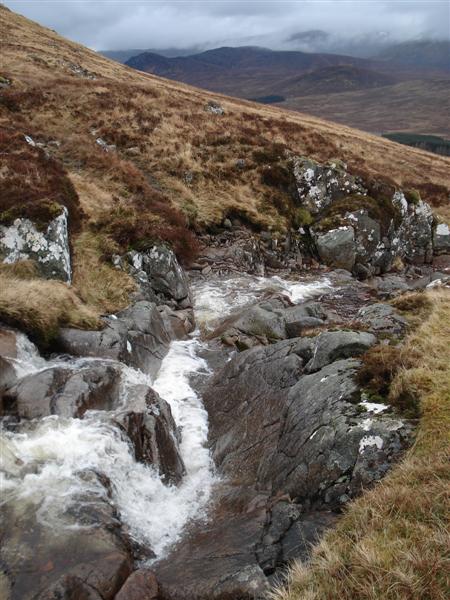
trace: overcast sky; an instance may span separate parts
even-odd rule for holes
[[[2,0],[8,7],[55,30],[62,35],[96,49],[213,47],[220,45],[235,45],[250,44],[274,47],[288,47],[286,42],[294,33],[311,30],[323,30],[330,33],[329,42],[354,37],[360,40],[368,36],[401,40],[421,37],[450,38],[449,0],[399,0],[381,1],[363,0],[355,1],[337,0],[261,1],[181,0],[177,1],[129,0]],[[294,48],[307,42],[288,43]]]

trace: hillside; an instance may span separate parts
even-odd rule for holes
[[[168,58],[154,53],[146,52],[129,59],[126,64],[140,70],[214,91],[266,103],[283,103],[282,106],[331,120],[377,134],[401,130],[422,133],[447,135],[448,129],[447,119],[450,84],[449,71],[442,59],[445,43],[436,43],[392,46],[392,53],[370,59],[364,59],[340,55],[271,50],[251,47],[220,48],[189,56]],[[407,48],[411,49],[411,60],[407,60]]]
[[[1,600],[209,600],[271,598],[334,600],[336,588],[345,600],[442,600],[445,596],[447,538],[443,534],[448,507],[448,416],[449,362],[448,327],[450,159],[300,113],[208,92],[118,64],[0,6],[0,392],[1,508],[0,591]],[[211,71],[234,58],[225,53],[210,59]],[[297,566],[283,579],[294,560],[307,561],[312,556],[311,567]],[[287,588],[273,590],[283,580]]]
[[[450,79],[436,79],[426,81],[422,80],[400,82],[394,85],[378,87],[368,90],[359,90],[333,94],[326,94],[287,98],[282,105],[292,110],[298,110],[377,134],[399,131],[434,134],[449,137],[450,127],[447,116],[450,111]]]
[[[386,61],[390,61],[407,66],[415,66],[420,68],[435,69],[437,70],[442,69],[450,71],[450,41],[424,40],[419,40],[415,41],[408,41],[390,46],[379,53],[376,58]]]

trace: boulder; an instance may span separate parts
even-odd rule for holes
[[[377,342],[376,337],[372,334],[364,332],[344,331],[329,331],[321,334],[315,338],[314,351],[313,356],[306,366],[306,371],[310,373],[317,371],[329,364],[335,361],[346,358],[358,356],[365,352]]]
[[[11,360],[0,355],[0,414],[3,414],[4,408],[3,409],[2,395],[4,391],[13,386],[17,379],[16,372],[14,368],[14,364]]]
[[[444,223],[438,223],[435,228],[433,232],[433,250],[435,255],[450,254],[450,230],[448,225]]]
[[[367,191],[356,179],[347,172],[345,163],[338,160],[330,161],[326,164],[322,165],[306,157],[292,157],[293,174],[295,178],[298,196],[301,203],[312,215],[316,215],[322,211],[334,201],[346,196],[357,193],[363,194]]]
[[[29,219],[23,218],[16,219],[12,225],[8,226],[0,225],[0,261],[7,263],[13,263],[23,260],[32,260],[36,262],[43,277],[50,279],[59,279],[67,283],[71,283],[71,268],[68,223],[68,210],[63,206],[61,214],[50,222],[45,231],[40,231]]]
[[[381,333],[385,333],[393,335],[401,335],[405,333],[408,323],[405,318],[398,314],[390,304],[379,303],[363,307],[357,313],[357,320],[368,326],[370,331],[377,334]]]
[[[155,304],[147,301],[140,301],[114,316],[104,318],[105,328],[100,331],[89,331],[70,328],[62,328],[59,333],[58,342],[59,348],[64,352],[77,356],[84,356],[106,358],[117,360],[151,375],[156,375],[162,360],[169,348],[171,337]]]
[[[4,414],[11,414],[27,419],[35,419],[55,414],[64,417],[82,417],[86,411],[91,409],[110,410],[118,403],[120,379],[122,371],[121,365],[116,363],[96,361],[92,361],[73,367],[53,366],[22,378],[3,394],[3,408]]]
[[[394,196],[393,203],[400,207],[402,214],[402,219],[399,228],[394,234],[392,241],[392,249],[395,256],[399,256],[406,259],[406,261],[413,264],[420,265],[431,262],[433,255],[433,215],[431,207],[426,203],[421,200],[416,204],[410,203],[405,205],[403,201],[404,195],[402,192],[397,192]]]
[[[153,465],[158,471],[165,482],[179,484],[185,472],[185,467],[179,451],[180,435],[173,418],[169,404],[164,400],[152,389],[144,385],[137,385],[127,390],[127,398],[124,409],[114,415],[114,420],[126,433],[132,444],[136,460],[144,463]]]
[[[356,248],[354,228],[350,226],[345,226],[330,230],[325,233],[316,235],[315,242],[320,259],[327,265],[336,268],[341,268],[347,270],[352,271],[355,264],[356,256]]]
[[[223,107],[217,102],[211,100],[210,102],[209,100],[205,108],[206,111],[212,114],[221,116],[224,115],[225,111]]]
[[[4,328],[0,326],[0,356],[11,358],[17,358],[17,337],[15,331],[8,329]]]
[[[396,296],[410,289],[410,285],[405,281],[404,277],[398,275],[394,275],[388,274],[380,278],[375,278],[374,282],[377,288],[377,294],[380,298],[385,299],[391,298]]]
[[[179,263],[174,253],[164,245],[156,245],[144,252],[131,251],[121,257],[116,256],[114,260],[116,265],[128,271],[135,279],[139,285],[142,298],[151,302],[171,302],[183,308],[191,307],[192,303],[187,275]]]

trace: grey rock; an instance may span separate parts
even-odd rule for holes
[[[12,360],[0,355],[0,414],[4,413],[3,412],[2,401],[2,393],[7,389],[13,386],[17,379],[17,377]]]
[[[54,366],[27,376],[21,379],[3,394],[3,409],[8,414],[13,414],[26,419],[35,419],[55,414],[64,417],[82,417],[85,412],[91,409],[110,410],[118,403],[120,379],[122,371],[121,364],[99,361],[91,361],[73,368],[58,366]]]
[[[221,116],[224,115],[225,111],[224,109],[218,102],[214,101],[208,101],[208,102],[205,108],[206,111],[212,114]]]
[[[136,460],[144,463],[153,465],[166,483],[179,484],[185,472],[185,467],[179,451],[180,435],[173,418],[169,404],[164,400],[152,389],[143,385],[138,385],[128,390],[125,408],[115,415],[114,420],[124,430],[131,441],[133,447]]]
[[[295,321],[286,323],[286,333],[288,338],[295,338],[301,336],[306,329],[310,329],[322,326],[325,322],[323,320],[312,317],[305,316],[307,317],[301,317]]]
[[[438,223],[435,228],[433,232],[433,250],[435,255],[450,254],[450,231],[448,225],[444,223]]]
[[[377,281],[377,294],[380,298],[385,299],[391,298],[404,292],[409,290],[410,288],[409,284],[405,280],[404,278],[398,275],[386,275]]]
[[[344,331],[331,331],[322,333],[315,339],[315,343],[313,357],[306,366],[307,372],[312,373],[337,360],[357,356],[365,352],[376,343],[376,337],[372,334],[364,332]]]
[[[377,333],[387,333],[395,335],[401,335],[407,330],[408,322],[402,316],[398,314],[392,306],[388,304],[379,303],[364,307],[359,310],[356,319],[369,327],[370,331]]]
[[[23,260],[32,260],[36,262],[41,272],[42,276],[48,279],[59,279],[71,283],[71,268],[68,225],[68,210],[63,206],[61,214],[49,223],[45,232],[40,232],[29,219],[23,218],[16,219],[12,225],[8,226],[0,225],[0,261],[7,263],[13,263]]]
[[[352,194],[359,193],[363,194],[366,190],[347,172],[345,164],[337,160],[322,165],[306,157],[295,157],[291,158],[295,180],[299,199],[302,205],[309,210],[312,215],[316,215],[330,205],[333,201]]]
[[[193,309],[177,310],[173,310],[166,305],[158,306],[158,308],[166,330],[172,339],[186,339],[189,333],[193,332],[195,328],[195,318]]]
[[[130,251],[122,257],[116,257],[116,264],[129,272],[139,284],[143,298],[152,302],[159,300],[178,303],[184,300],[189,300],[188,305],[192,307],[189,286],[187,275],[179,263],[174,253],[168,248],[162,245],[156,245],[144,252]]]
[[[327,265],[331,267],[340,268],[351,271],[354,266],[356,258],[356,249],[355,236],[353,227],[348,226],[334,229],[322,234],[318,234],[315,238],[316,247],[321,260]]]
[[[282,339],[286,337],[286,331],[283,319],[266,304],[266,309],[260,305],[256,305],[249,308],[239,315],[237,319],[233,321],[233,327],[244,333],[254,336],[261,336],[271,340]]]
[[[147,301],[140,301],[121,312],[114,318],[110,317],[105,319],[105,328],[100,331],[91,331],[63,328],[59,332],[58,343],[61,350],[75,356],[84,356],[106,358],[117,360],[151,375],[155,375],[159,369],[162,359],[168,351],[171,337],[155,304]]]

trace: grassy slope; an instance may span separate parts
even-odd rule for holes
[[[8,124],[14,116],[17,125],[44,137],[63,141],[58,154],[69,171],[90,216],[113,203],[112,196],[129,194],[124,175],[117,173],[117,159],[103,156],[91,132],[92,128],[109,143],[118,143],[117,158],[131,163],[166,192],[173,202],[187,211],[195,212],[200,223],[219,222],[228,208],[239,207],[266,224],[275,224],[279,216],[269,201],[262,206],[262,198],[268,196],[270,190],[262,184],[259,167],[252,159],[252,152],[275,143],[285,144],[294,152],[307,154],[320,160],[338,156],[353,166],[391,177],[400,184],[406,180],[437,183],[450,187],[450,160],[396,144],[343,126],[300,114],[220,96],[132,70],[61,38],[57,34],[1,8],[2,75],[12,78],[16,90],[41,90],[45,98],[30,109],[24,108],[16,117],[4,110],[0,115],[0,124]],[[205,113],[205,102],[214,98],[222,102],[227,115],[219,117]],[[80,77],[71,72],[70,63],[80,65],[97,76],[96,81]],[[235,168],[235,160],[245,158],[249,164],[242,172]],[[185,171],[194,173],[193,183],[186,183]],[[139,147],[139,154],[129,155],[129,147]]]
[[[450,584],[450,560],[448,530],[450,515],[450,471],[448,466],[450,418],[450,347],[448,343],[450,335],[450,295],[447,290],[429,292],[432,312],[407,339],[402,352],[413,364],[399,371],[391,387],[392,400],[408,394],[420,397],[422,414],[416,442],[403,461],[375,488],[350,505],[347,512],[334,530],[329,532],[314,550],[311,563],[306,566],[299,564],[293,566],[288,587],[280,590],[273,596],[278,600],[436,600],[446,600]]]

